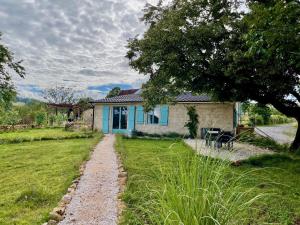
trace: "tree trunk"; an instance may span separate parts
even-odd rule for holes
[[[298,126],[295,138],[293,142],[290,147],[291,152],[292,151],[296,151],[299,147],[300,149],[300,116],[299,118],[300,112],[300,107],[289,107],[282,103],[277,101],[270,101],[273,106],[279,111],[289,117],[295,118],[297,120]]]
[[[300,117],[298,120],[297,118],[298,126],[295,138],[290,148],[291,148],[292,151],[294,151],[300,148],[300,125],[299,127],[300,123]]]

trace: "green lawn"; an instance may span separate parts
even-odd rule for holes
[[[62,128],[46,128],[44,129],[35,129],[23,130],[11,132],[4,132],[0,133],[0,144],[7,143],[16,143],[26,141],[42,140],[53,139],[62,139],[84,137],[91,136],[91,132],[80,132],[66,131]]]
[[[78,177],[80,164],[88,158],[91,149],[100,140],[100,135],[96,135],[92,138],[43,141],[37,141],[14,144],[0,144],[0,224],[6,225],[10,224],[26,224],[30,225],[41,224],[47,220],[49,212],[55,207],[68,188],[74,178]],[[6,136],[6,137],[22,135],[27,137],[45,135],[67,135],[72,132],[65,132],[59,129],[40,129],[34,130],[7,134],[1,133],[1,137]]]
[[[265,224],[296,224],[295,221],[300,219],[300,158],[295,156],[283,155],[275,156],[263,157],[251,160],[238,167],[233,166],[229,166],[228,171],[231,176],[236,176],[247,173],[247,182],[242,183],[241,188],[247,190],[254,187],[250,194],[254,195],[264,193],[264,197],[257,200],[254,204],[252,208],[246,212],[244,224],[258,225]],[[117,149],[121,154],[124,166],[128,173],[128,180],[125,192],[123,198],[127,206],[127,208],[123,214],[123,219],[122,224],[155,224],[150,222],[147,212],[153,205],[157,204],[161,208],[157,208],[157,214],[164,210],[151,190],[162,190],[166,185],[165,178],[161,178],[159,171],[162,168],[167,168],[171,170],[175,170],[174,161],[183,160],[193,154],[190,148],[183,143],[168,140],[124,139],[118,136]],[[174,209],[174,215],[180,210],[194,210],[203,203],[199,200],[198,203],[191,205],[185,202],[181,203],[184,209]],[[177,181],[173,184],[178,186],[177,191],[186,187]],[[186,179],[192,179],[187,172]],[[203,224],[199,223],[192,223],[195,224]],[[174,222],[173,224],[179,224]]]

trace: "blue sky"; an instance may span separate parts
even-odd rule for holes
[[[23,59],[27,74],[25,79],[14,77],[14,82],[21,97],[40,98],[44,89],[58,85],[74,88],[79,95],[92,97],[96,99],[103,97],[110,88],[117,86],[124,88],[138,88],[147,78],[128,67],[128,60],[124,57],[126,53],[126,46],[128,38],[144,33],[145,26],[139,19],[142,15],[142,10],[147,1],[155,5],[158,0],[82,0],[78,1],[68,0],[0,0],[0,31],[3,35],[1,42],[10,48],[17,60]]]
[[[114,83],[110,84],[102,85],[98,85],[88,86],[88,88],[86,89],[91,90],[95,90],[101,92],[106,93],[113,88],[116,87],[116,86],[121,88],[122,89],[128,89],[133,88],[133,86],[129,84],[123,84]]]

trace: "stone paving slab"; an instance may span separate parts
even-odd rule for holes
[[[270,150],[262,148],[260,148],[256,146],[248,144],[236,142],[234,142],[232,150],[228,150],[228,149],[224,147],[220,149],[212,148],[214,147],[209,147],[205,145],[205,140],[199,139],[184,139],[185,143],[194,149],[200,154],[205,156],[209,156],[215,158],[217,158],[234,162],[247,159],[251,157],[252,156],[256,156],[266,154],[274,154],[274,152]]]

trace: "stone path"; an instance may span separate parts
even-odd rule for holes
[[[267,126],[259,126],[257,130],[256,128],[255,131],[259,134],[263,136],[267,136],[264,134],[266,134],[276,141],[281,144],[290,143],[292,142],[295,136],[296,132],[296,127],[293,125],[295,124],[281,124],[283,125]]]
[[[184,142],[194,149],[197,150],[197,153],[202,155],[220,159],[227,160],[234,162],[247,159],[253,156],[261,155],[266,154],[271,154],[275,153],[267,149],[257,147],[257,146],[252,145],[244,143],[234,142],[233,146],[233,150],[229,151],[228,149],[224,148],[216,149],[212,147],[207,147],[205,144],[205,140],[185,139]]]
[[[78,187],[70,203],[67,207],[64,220],[59,223],[59,225],[113,225],[117,224],[117,196],[119,191],[118,178],[118,168],[117,157],[114,149],[115,135],[106,135],[100,143],[96,147],[90,159],[87,163],[84,173],[79,182]]]

